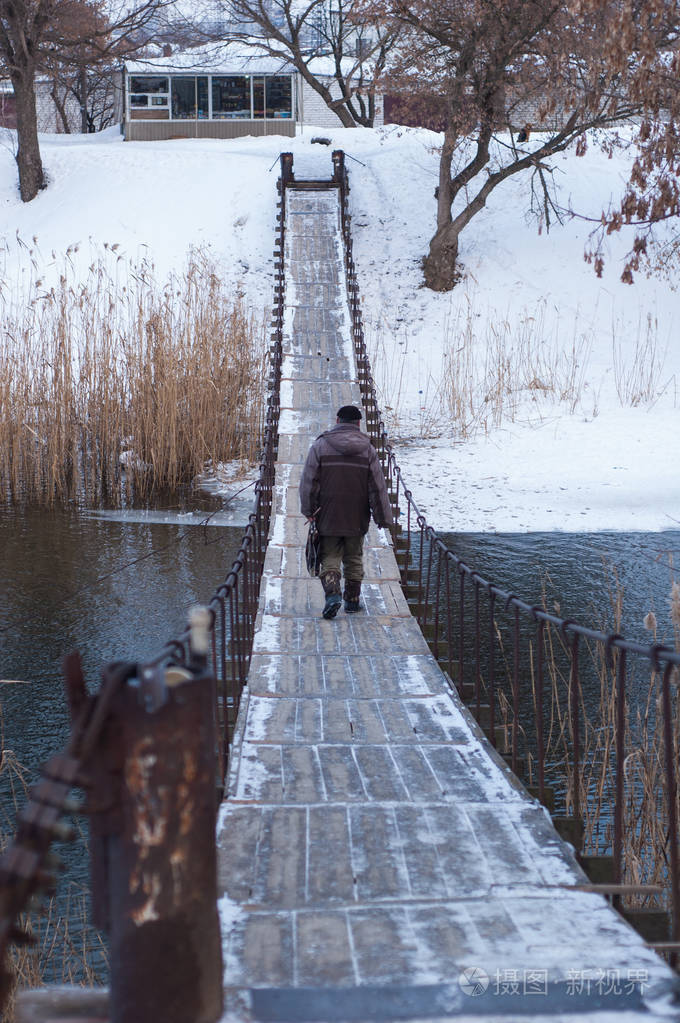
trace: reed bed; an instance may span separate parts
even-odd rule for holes
[[[89,891],[71,883],[59,901],[54,896],[44,901],[39,913],[31,913],[20,918],[20,926],[31,935],[33,944],[11,947],[8,964],[13,975],[13,987],[2,1018],[4,1023],[14,1023],[16,998],[19,991],[55,984],[65,984],[83,987],[103,986],[107,979],[107,948],[104,939],[89,923]]]
[[[661,679],[657,672],[645,675],[644,665],[628,673],[623,765],[624,783],[624,824],[623,879],[624,883],[657,885],[664,889],[660,907],[669,909],[670,879],[669,817],[671,802],[665,765],[666,757]],[[571,785],[580,784],[587,808],[585,838],[587,848],[595,853],[599,846],[610,847],[614,835],[610,808],[613,800],[616,753],[613,740],[617,707],[616,685],[617,655],[608,660],[599,649],[596,658],[600,689],[599,709],[595,720],[586,722],[586,755],[581,779],[572,778]],[[670,685],[670,736],[673,763],[680,764],[680,677],[675,669]],[[669,598],[671,641],[680,651],[680,586],[673,580]],[[668,637],[659,636],[656,615],[649,613],[644,624],[653,635],[653,643],[669,642]],[[614,579],[615,625],[620,620],[621,588]],[[656,897],[633,896],[627,901],[630,906],[654,905]],[[680,821],[680,786],[675,792],[675,816]]]
[[[572,414],[587,395],[586,375],[593,346],[593,337],[575,327],[569,339],[547,328],[544,308],[539,305],[534,315],[526,314],[514,321],[506,319],[488,323],[486,337],[478,339],[475,318],[470,308],[447,327],[448,342],[445,349],[441,387],[441,398],[443,410],[461,438],[465,439],[515,421],[520,417],[541,420],[543,406],[561,404]]]
[[[263,327],[246,311],[240,298],[228,292],[205,252],[193,251],[184,270],[159,285],[148,263],[112,271],[104,258],[93,263],[85,279],[77,283],[66,269],[55,286],[45,289],[35,280],[26,303],[20,306],[5,297],[0,338],[0,502],[47,504],[75,500],[88,505],[146,502],[160,492],[173,491],[224,461],[256,459],[260,440],[265,366]]]

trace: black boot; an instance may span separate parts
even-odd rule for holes
[[[342,603],[340,583],[341,576],[339,572],[333,571],[328,571],[320,575],[320,577],[326,597],[325,605],[322,613],[323,619],[331,619],[336,616]]]
[[[356,613],[363,609],[359,599],[361,590],[361,581],[351,580],[346,580],[344,590],[344,608],[346,613]]]

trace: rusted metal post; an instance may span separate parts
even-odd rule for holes
[[[342,184],[344,180],[345,166],[345,155],[343,150],[335,150],[332,152],[333,174],[333,181],[338,182]]]
[[[571,636],[570,651],[570,666],[569,689],[570,716],[572,737],[573,761],[572,769],[573,775],[573,814],[580,827],[582,821],[581,796],[581,755],[580,732],[580,697],[579,648],[580,638],[577,632]]]
[[[519,608],[513,603],[513,661],[512,684],[512,701],[513,709],[512,732],[512,761],[511,766],[514,773],[518,774],[519,719],[520,687],[519,675],[520,661],[520,637]]]
[[[481,719],[481,700],[482,696],[481,675],[481,634],[480,611],[480,578],[475,574],[473,574],[474,593],[475,605],[474,649],[475,675],[474,681],[475,707],[476,716],[478,721]]]
[[[545,621],[537,615],[536,619],[537,625],[537,665],[535,698],[536,704],[537,751],[538,771],[538,799],[543,803],[545,794],[545,751],[543,707],[544,659],[544,647],[545,639],[544,635]]]
[[[613,645],[618,636],[611,636],[607,644],[607,662],[616,672],[615,760],[615,792],[613,849],[614,863],[614,880],[616,884],[622,883],[623,877],[625,774],[626,698],[626,649],[619,649],[615,665],[613,654]],[[612,901],[616,909],[620,907],[620,898],[616,895]]]
[[[496,722],[496,686],[495,663],[495,645],[496,641],[495,626],[495,606],[496,594],[492,586],[488,590],[489,596],[489,666],[489,738],[492,745],[496,747],[496,734],[495,730]]]
[[[465,629],[465,573],[463,564],[458,562],[457,567],[459,574],[459,591],[458,614],[458,673],[459,691],[462,696],[465,678],[464,673],[464,651]]]
[[[280,154],[281,180],[283,187],[294,180],[293,165],[293,153],[287,152]]]
[[[156,1018],[168,1023],[213,1023],[222,1015],[222,970],[216,884],[216,744],[212,678],[207,669],[207,611],[202,611],[206,621],[200,632],[192,622],[191,656],[186,666],[139,668],[135,665],[110,665],[104,674],[121,673],[121,686],[112,704],[111,715],[92,765],[92,801],[95,859],[93,877],[95,924],[108,931],[110,951],[110,1023],[145,1023]]]
[[[440,542],[435,540],[433,536],[431,543],[436,544],[437,558],[437,565],[435,589],[436,595],[433,624],[434,628],[433,645],[433,654],[436,660],[439,660],[439,628],[441,604],[441,572],[442,556],[439,547]]]

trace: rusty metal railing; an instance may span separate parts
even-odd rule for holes
[[[406,485],[389,440],[376,393],[363,328],[358,280],[353,257],[348,176],[343,152],[333,152],[334,175],[340,186],[342,227],[353,342],[368,431],[381,459],[395,512],[394,543],[404,589],[432,652],[498,752],[534,795],[551,809],[556,827],[575,845],[585,869],[605,870],[599,886],[658,950],[665,952],[675,966],[680,948],[680,885],[678,765],[680,761],[680,652],[663,644],[646,645],[569,620],[492,583],[459,558],[427,522]],[[665,837],[652,870],[656,883],[646,884],[631,868],[628,841],[635,838],[641,783],[631,779],[631,761],[640,738],[640,723],[634,691],[640,689],[639,675],[644,687],[655,686],[656,735],[662,738],[656,752],[663,763],[655,812],[662,818]],[[585,690],[593,681],[593,672],[611,686],[610,716],[607,721],[608,763],[601,748],[589,749],[584,709]],[[589,804],[596,784],[606,792],[597,805],[598,821],[589,820]],[[641,903],[635,911],[623,906],[623,898]]]

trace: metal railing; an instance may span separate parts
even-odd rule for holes
[[[396,514],[393,538],[404,589],[434,655],[504,761],[552,811],[556,827],[575,845],[585,869],[605,869],[601,889],[675,966],[680,948],[680,886],[678,765],[680,752],[680,652],[668,645],[645,645],[566,619],[491,582],[458,557],[427,522],[406,485],[386,431],[371,370],[362,321],[359,285],[353,257],[348,176],[342,151],[333,152],[334,175],[340,186],[342,227],[353,340],[367,428],[380,457]],[[642,783],[631,777],[630,762],[640,743],[639,672],[643,672],[643,687],[657,686],[652,715],[660,741],[654,753],[662,763],[656,812],[662,820],[665,839],[655,851],[657,864],[631,865],[626,843],[635,836]],[[584,707],[594,673],[610,687],[610,716],[606,722],[608,750],[588,748],[589,729]],[[606,794],[599,796],[597,821],[592,824],[588,804],[593,786],[583,776],[594,778]],[[624,898],[644,904],[638,911],[622,907]],[[636,876],[655,871],[656,883],[646,884]],[[611,874],[600,860],[605,852],[610,859]]]

